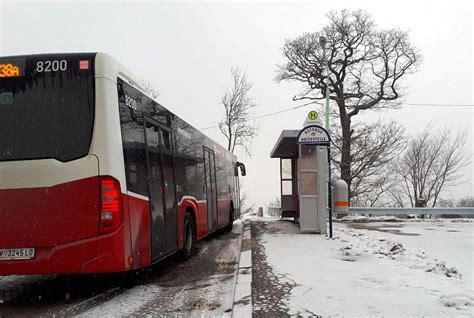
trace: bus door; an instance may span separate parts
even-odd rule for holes
[[[176,193],[174,163],[174,154],[172,133],[171,129],[164,127],[160,127],[161,137],[162,168],[163,174],[163,183],[162,187],[164,195],[165,227],[165,236],[166,234],[165,244],[166,254],[177,250],[178,246],[177,237],[177,212]]]
[[[177,249],[177,219],[174,176],[174,167],[171,131],[165,127],[145,117],[145,133],[147,149],[147,157],[149,173],[149,195],[150,199],[151,231],[152,260],[156,260]]]
[[[210,233],[216,230],[218,222],[217,218],[218,214],[217,197],[216,177],[215,156],[214,152],[208,148],[204,147],[204,155],[205,177],[206,193],[207,205],[208,227],[208,232]]]

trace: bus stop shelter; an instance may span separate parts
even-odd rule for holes
[[[329,232],[332,233],[331,215],[332,211],[332,204],[330,178],[330,135],[321,125],[316,112],[310,112],[301,130],[283,130],[270,153],[270,157],[280,159],[281,217],[293,217],[295,221],[299,223],[301,232],[327,234],[327,224],[329,220]]]
[[[297,183],[297,161],[299,153],[297,140],[300,130],[283,130],[280,135],[270,155],[271,158],[280,158],[280,178],[281,200],[281,217],[293,217],[296,221],[299,220],[298,184]]]

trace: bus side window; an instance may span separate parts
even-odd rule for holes
[[[127,186],[127,190],[142,195],[147,195],[148,170],[147,170],[143,121],[138,110],[143,109],[142,102],[145,96],[137,90],[124,82],[119,78],[117,81],[117,88],[119,104],[118,103],[122,138],[122,143]],[[129,102],[133,100],[133,105]],[[131,108],[132,105],[136,109]],[[127,99],[129,104],[127,106]]]

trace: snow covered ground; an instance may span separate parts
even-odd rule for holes
[[[330,240],[320,235],[300,234],[297,226],[289,222],[264,219],[255,219],[251,222],[266,222],[269,229],[262,238],[268,262],[275,272],[293,281],[297,285],[292,289],[286,304],[292,314],[311,312],[319,315],[337,317],[366,317],[370,316],[399,317],[470,317],[474,316],[474,223],[468,222],[437,221],[374,223],[363,224],[357,223],[335,224],[334,239]]]

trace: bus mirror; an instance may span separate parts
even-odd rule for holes
[[[242,163],[239,164],[239,165],[241,173],[242,176],[246,176],[246,169],[244,164]]]
[[[240,172],[241,176],[246,176],[246,169],[244,164],[240,162],[237,162],[234,167],[234,176],[239,176],[239,169],[240,167]]]

